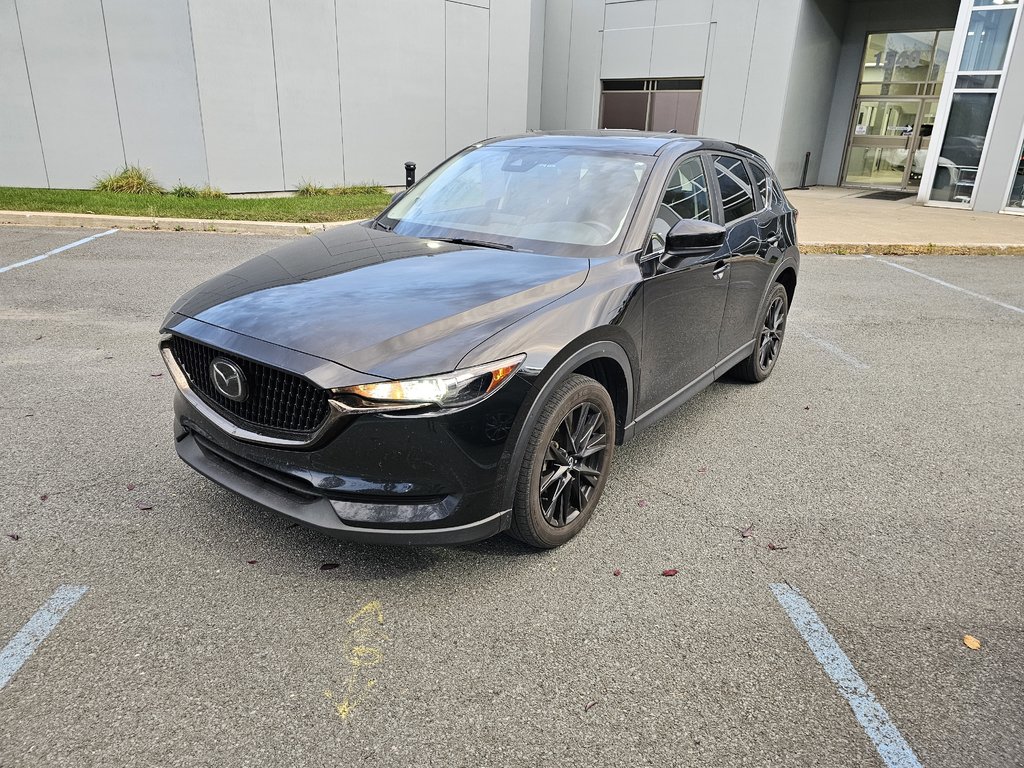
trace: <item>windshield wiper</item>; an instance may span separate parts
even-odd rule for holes
[[[429,239],[457,244],[505,250],[515,250],[514,246],[504,243],[492,242],[460,237],[433,237]]]

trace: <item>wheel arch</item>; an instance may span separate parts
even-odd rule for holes
[[[537,376],[531,394],[521,408],[512,429],[515,438],[502,460],[503,483],[501,493],[502,509],[512,505],[518,473],[515,469],[522,465],[525,455],[527,441],[525,437],[536,424],[544,405],[560,384],[570,375],[578,373],[594,378],[610,392],[616,413],[616,443],[622,444],[626,436],[626,426],[633,420],[634,396],[638,367],[624,347],[619,342],[606,338],[598,338],[598,330],[586,334],[553,358]]]
[[[797,281],[797,273],[794,265],[788,262],[776,276],[773,282],[778,282],[786,288],[788,304],[791,306],[794,298]]]

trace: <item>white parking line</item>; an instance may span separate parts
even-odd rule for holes
[[[856,718],[873,743],[884,764],[890,768],[922,768],[918,758],[837,643],[804,597],[786,584],[775,583],[770,585],[777,599],[827,675],[837,686],[839,693],[846,699]]]
[[[119,230],[115,228],[107,231],[84,238],[72,243],[52,250],[44,254],[33,257],[4,267],[0,267],[0,273],[6,272],[47,258],[51,256],[78,246],[99,238],[118,232]]]
[[[37,648],[53,630],[67,613],[89,589],[85,586],[75,586],[63,585],[57,589],[47,601],[29,620],[0,652],[0,691],[4,688]]]
[[[868,369],[869,365],[844,351],[839,346],[834,343],[816,336],[802,329],[796,329],[800,335],[820,347],[828,351],[843,361],[855,368],[862,370]]]
[[[1019,313],[1024,314],[1024,308],[1002,302],[993,298],[964,288],[896,263],[869,255],[863,257],[923,278],[943,286],[971,296],[991,303],[1006,309]]]

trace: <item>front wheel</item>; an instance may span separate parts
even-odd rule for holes
[[[784,336],[788,311],[788,295],[783,285],[775,283],[769,292],[755,342],[755,346],[750,356],[733,369],[734,374],[742,380],[756,383],[765,380],[771,373],[779,357]]]
[[[511,532],[515,537],[536,548],[554,548],[567,542],[582,529],[592,514],[604,489],[614,449],[615,435],[614,408],[609,394],[596,380],[574,373],[550,397],[530,435],[524,463],[520,471],[513,508]]]

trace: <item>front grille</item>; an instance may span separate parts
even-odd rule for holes
[[[170,351],[188,379],[190,386],[208,402],[230,415],[253,426],[289,432],[313,432],[325,421],[329,410],[327,392],[299,377],[178,336],[171,336]],[[226,398],[212,386],[209,370],[211,361],[220,356],[238,365],[247,380],[248,395],[244,401],[238,402]]]

